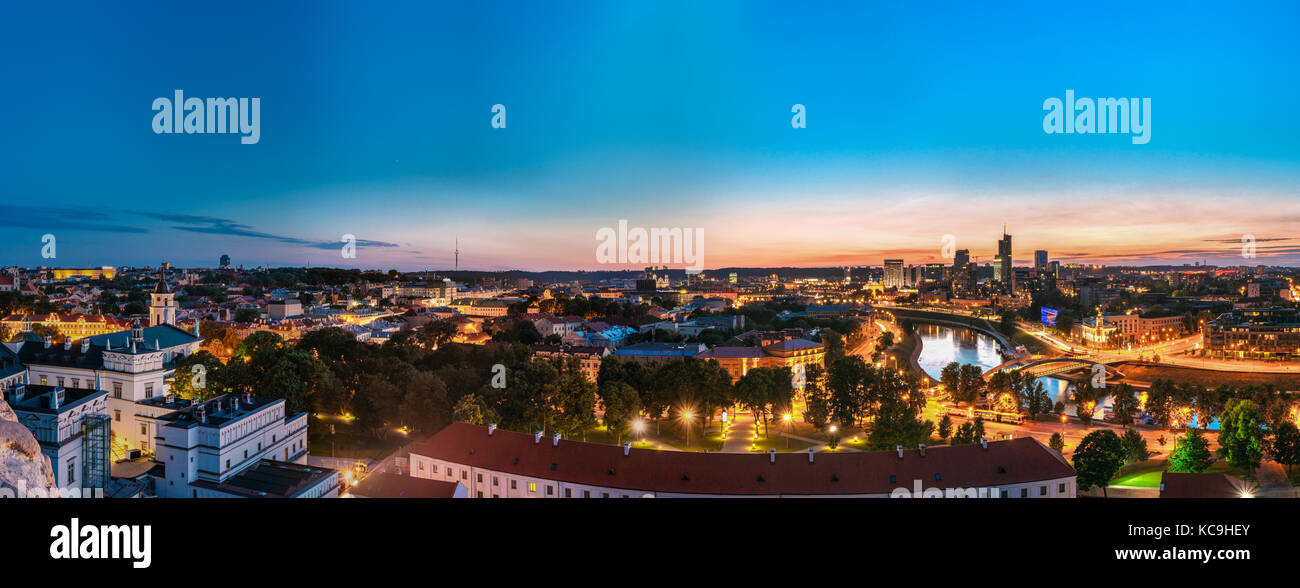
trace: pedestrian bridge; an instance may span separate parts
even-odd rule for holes
[[[990,379],[994,373],[1002,370],[1015,369],[1035,378],[1055,375],[1081,368],[1089,368],[1098,362],[1085,356],[1079,357],[1055,358],[1035,360],[1012,360],[990,369],[984,375],[985,380]],[[1108,377],[1116,373],[1113,368],[1107,366]]]

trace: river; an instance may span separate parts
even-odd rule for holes
[[[999,352],[1001,345],[992,337],[970,329],[916,323],[916,331],[922,345],[918,361],[922,370],[936,380],[940,378],[942,368],[952,362],[978,365],[984,372],[1005,362]],[[1038,378],[1054,402],[1065,401],[1066,414],[1076,415],[1075,406],[1068,401],[1068,381],[1054,377]],[[1098,405],[1095,416],[1099,419],[1111,400],[1108,396]]]

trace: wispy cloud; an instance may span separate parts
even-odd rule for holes
[[[109,215],[92,209],[76,208],[40,207],[0,204],[0,226],[52,231],[59,230],[73,230],[118,233],[148,233],[147,229],[118,222]]]
[[[133,211],[132,214],[178,223],[170,228],[177,230],[208,234],[223,235],[270,240],[293,245],[298,245],[327,250],[336,249],[341,246],[341,242],[329,241],[314,241],[290,236],[280,235],[254,230],[252,226],[240,223],[234,220],[210,216]],[[395,243],[364,239],[356,239],[357,247],[400,247]]]

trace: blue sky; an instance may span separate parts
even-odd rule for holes
[[[369,3],[285,2],[200,5],[71,3],[54,6],[15,6],[1,27],[4,128],[0,138],[0,264],[71,266],[141,264],[213,265],[223,252],[245,265],[327,265],[403,269],[450,268],[454,238],[460,236],[462,269],[595,269],[595,232],[625,219],[633,226],[704,227],[706,265],[860,265],[892,257],[937,262],[942,234],[978,255],[991,254],[1003,222],[1016,237],[1017,261],[1039,247],[1066,261],[1239,263],[1240,236],[1255,235],[1260,263],[1300,263],[1295,236],[1300,212],[1300,124],[1294,104],[1300,90],[1299,10],[1294,3],[1089,4],[1077,11],[1039,3],[904,3],[604,2]],[[1070,90],[1088,97],[1150,97],[1153,105],[1151,143],[1134,146],[1125,135],[1045,135],[1042,102]],[[261,140],[249,146],[228,135],[155,135],[151,102],[178,89],[197,97],[260,97]],[[338,241],[345,232],[362,240],[355,259],[341,258]],[[40,258],[42,234],[58,238],[58,259]],[[507,106],[507,129],[491,129],[491,105]],[[790,128],[791,105],[807,107],[807,129]]]

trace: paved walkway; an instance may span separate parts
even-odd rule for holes
[[[726,440],[723,445],[721,451],[725,453],[749,453],[751,444],[755,431],[755,422],[751,415],[743,418],[738,416],[731,421],[729,432]]]

